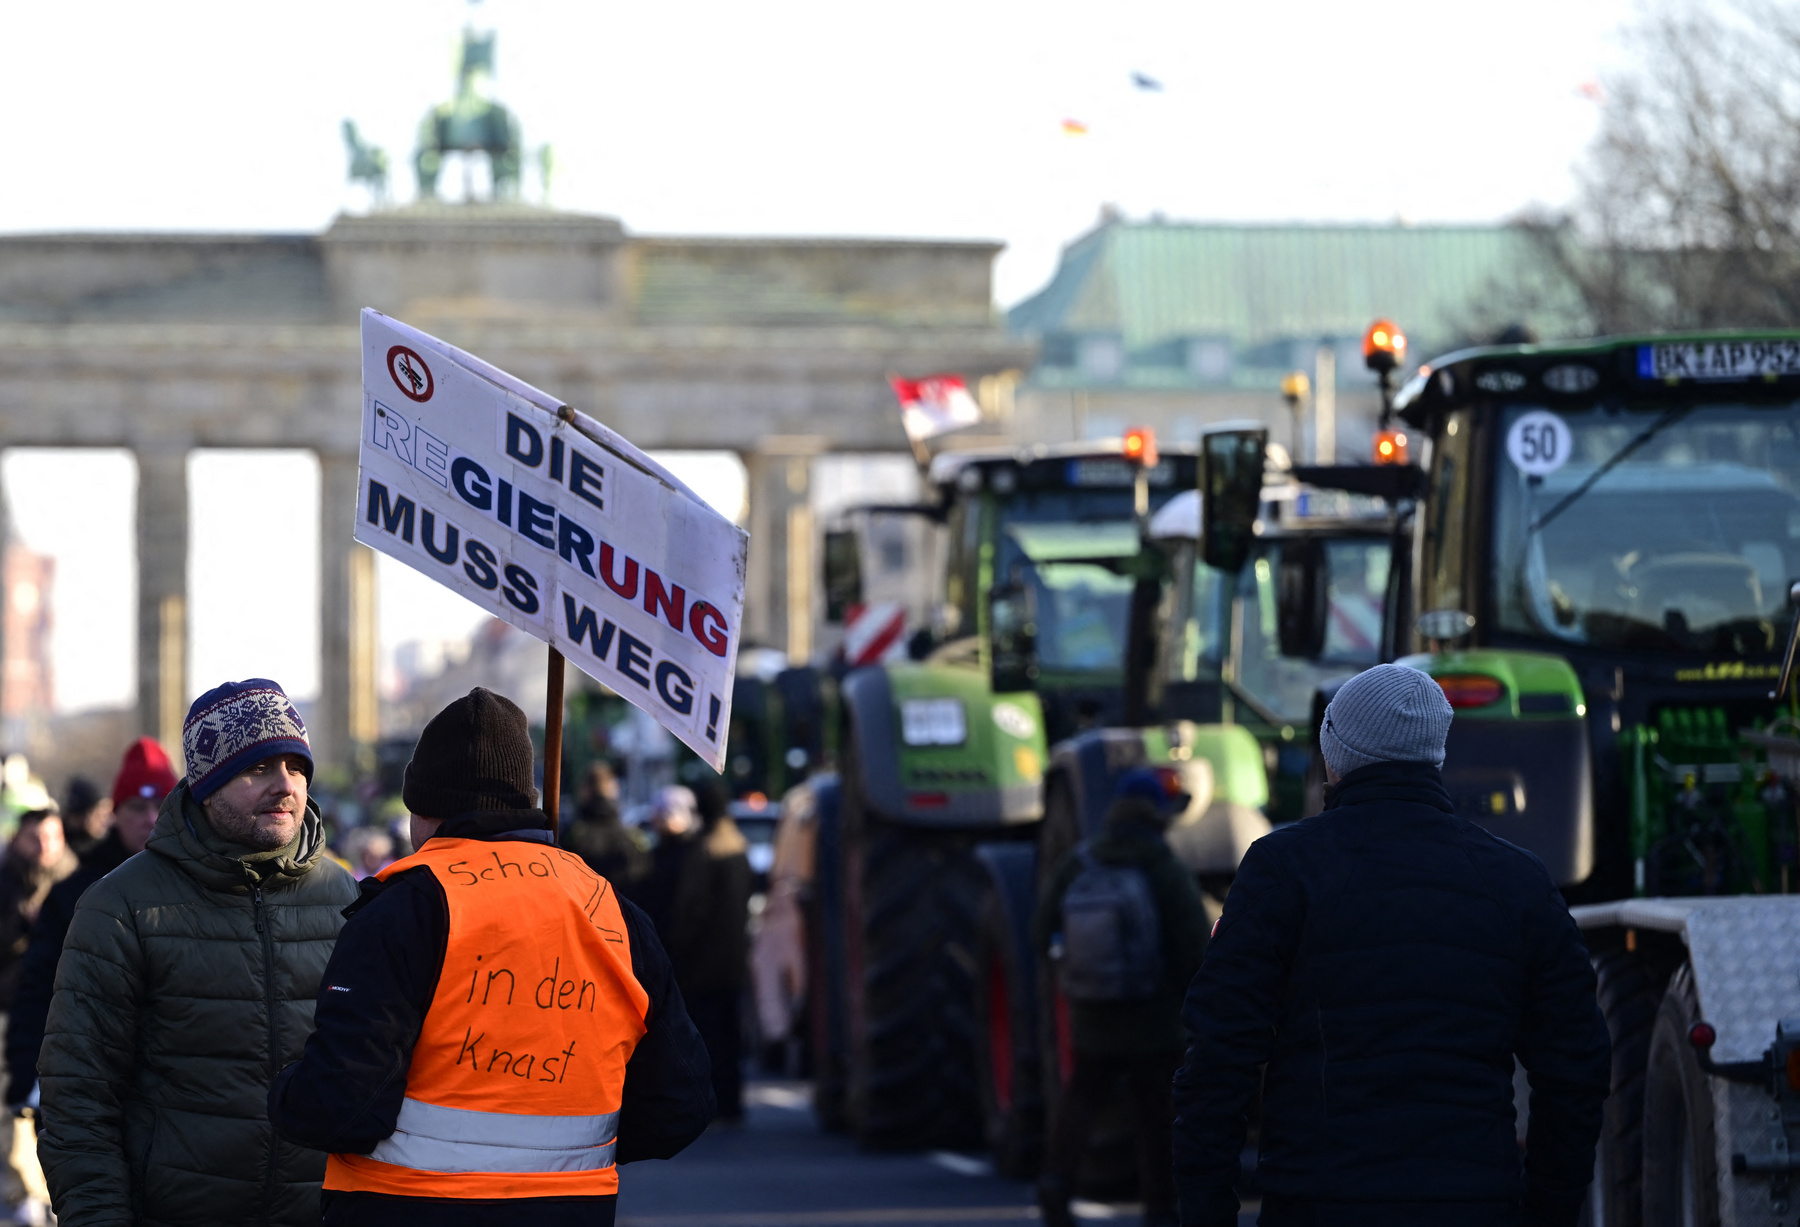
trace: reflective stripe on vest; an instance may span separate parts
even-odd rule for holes
[[[645,1030],[649,996],[634,977],[625,919],[611,885],[572,854],[543,843],[432,838],[419,852],[382,870],[382,880],[415,868],[429,868],[443,889],[449,921],[441,973],[412,1055],[396,1130],[366,1155],[333,1154],[328,1158],[324,1188],[415,1197],[492,1199],[605,1196],[618,1192],[614,1148],[627,1064]]]
[[[613,1166],[618,1111],[592,1116],[527,1116],[449,1108],[408,1098],[403,1102],[395,1132],[370,1152],[369,1158],[383,1163],[439,1173],[499,1172],[520,1173],[595,1171]]]

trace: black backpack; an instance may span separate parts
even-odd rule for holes
[[[1061,968],[1063,991],[1073,1001],[1138,1001],[1155,996],[1163,975],[1159,914],[1145,870],[1135,865],[1107,865],[1096,860],[1085,842],[1076,849],[1082,867],[1064,893],[1061,906],[1063,946]]]

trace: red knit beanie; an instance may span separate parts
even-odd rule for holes
[[[176,786],[177,778],[167,754],[156,739],[144,737],[134,742],[127,750],[112,789],[112,802],[115,810],[137,797],[151,798],[159,804]]]

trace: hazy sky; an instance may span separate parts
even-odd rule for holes
[[[1048,278],[1061,245],[1091,225],[1103,202],[1178,219],[1496,220],[1529,203],[1562,204],[1602,106],[1581,89],[1619,62],[1617,30],[1634,12],[1630,0],[1514,0],[1506,5],[1392,0],[1379,4],[1133,0],[1099,4],[912,0],[904,5],[788,0],[606,5],[524,0],[318,0],[305,4],[172,0],[162,3],[9,5],[0,112],[11,116],[0,231],[92,229],[317,230],[362,198],[345,186],[341,120],[352,117],[391,156],[396,197],[411,197],[410,153],[420,115],[449,95],[459,29],[469,20],[499,32],[496,95],[520,117],[527,145],[554,148],[553,205],[616,216],[634,233],[843,234],[993,238],[1007,243],[995,276],[998,302],[1016,302]],[[273,531],[316,558],[316,469],[306,456],[209,454],[194,461],[193,668],[201,684],[257,671],[289,677],[297,692],[316,692],[316,577],[297,574],[279,615],[259,598],[260,638],[247,637],[236,603],[265,595],[238,563]],[[131,698],[131,467],[124,456],[14,454],[4,472],[22,539],[58,556],[56,659],[64,708]],[[411,630],[455,634],[474,609],[382,561],[383,649]],[[95,492],[78,524],[34,514],[55,482],[74,475]],[[730,465],[714,461],[691,470],[722,505],[742,496]],[[295,492],[278,507],[259,497],[272,481]],[[1160,91],[1133,87],[1133,72],[1160,82]],[[1064,135],[1064,119],[1085,123],[1087,136]]]

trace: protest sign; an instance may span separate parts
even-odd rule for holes
[[[356,539],[423,572],[506,622],[546,642],[588,674],[648,712],[716,769],[723,769],[742,611],[747,535],[641,450],[598,422],[482,360],[369,308],[362,315],[364,397]]]

